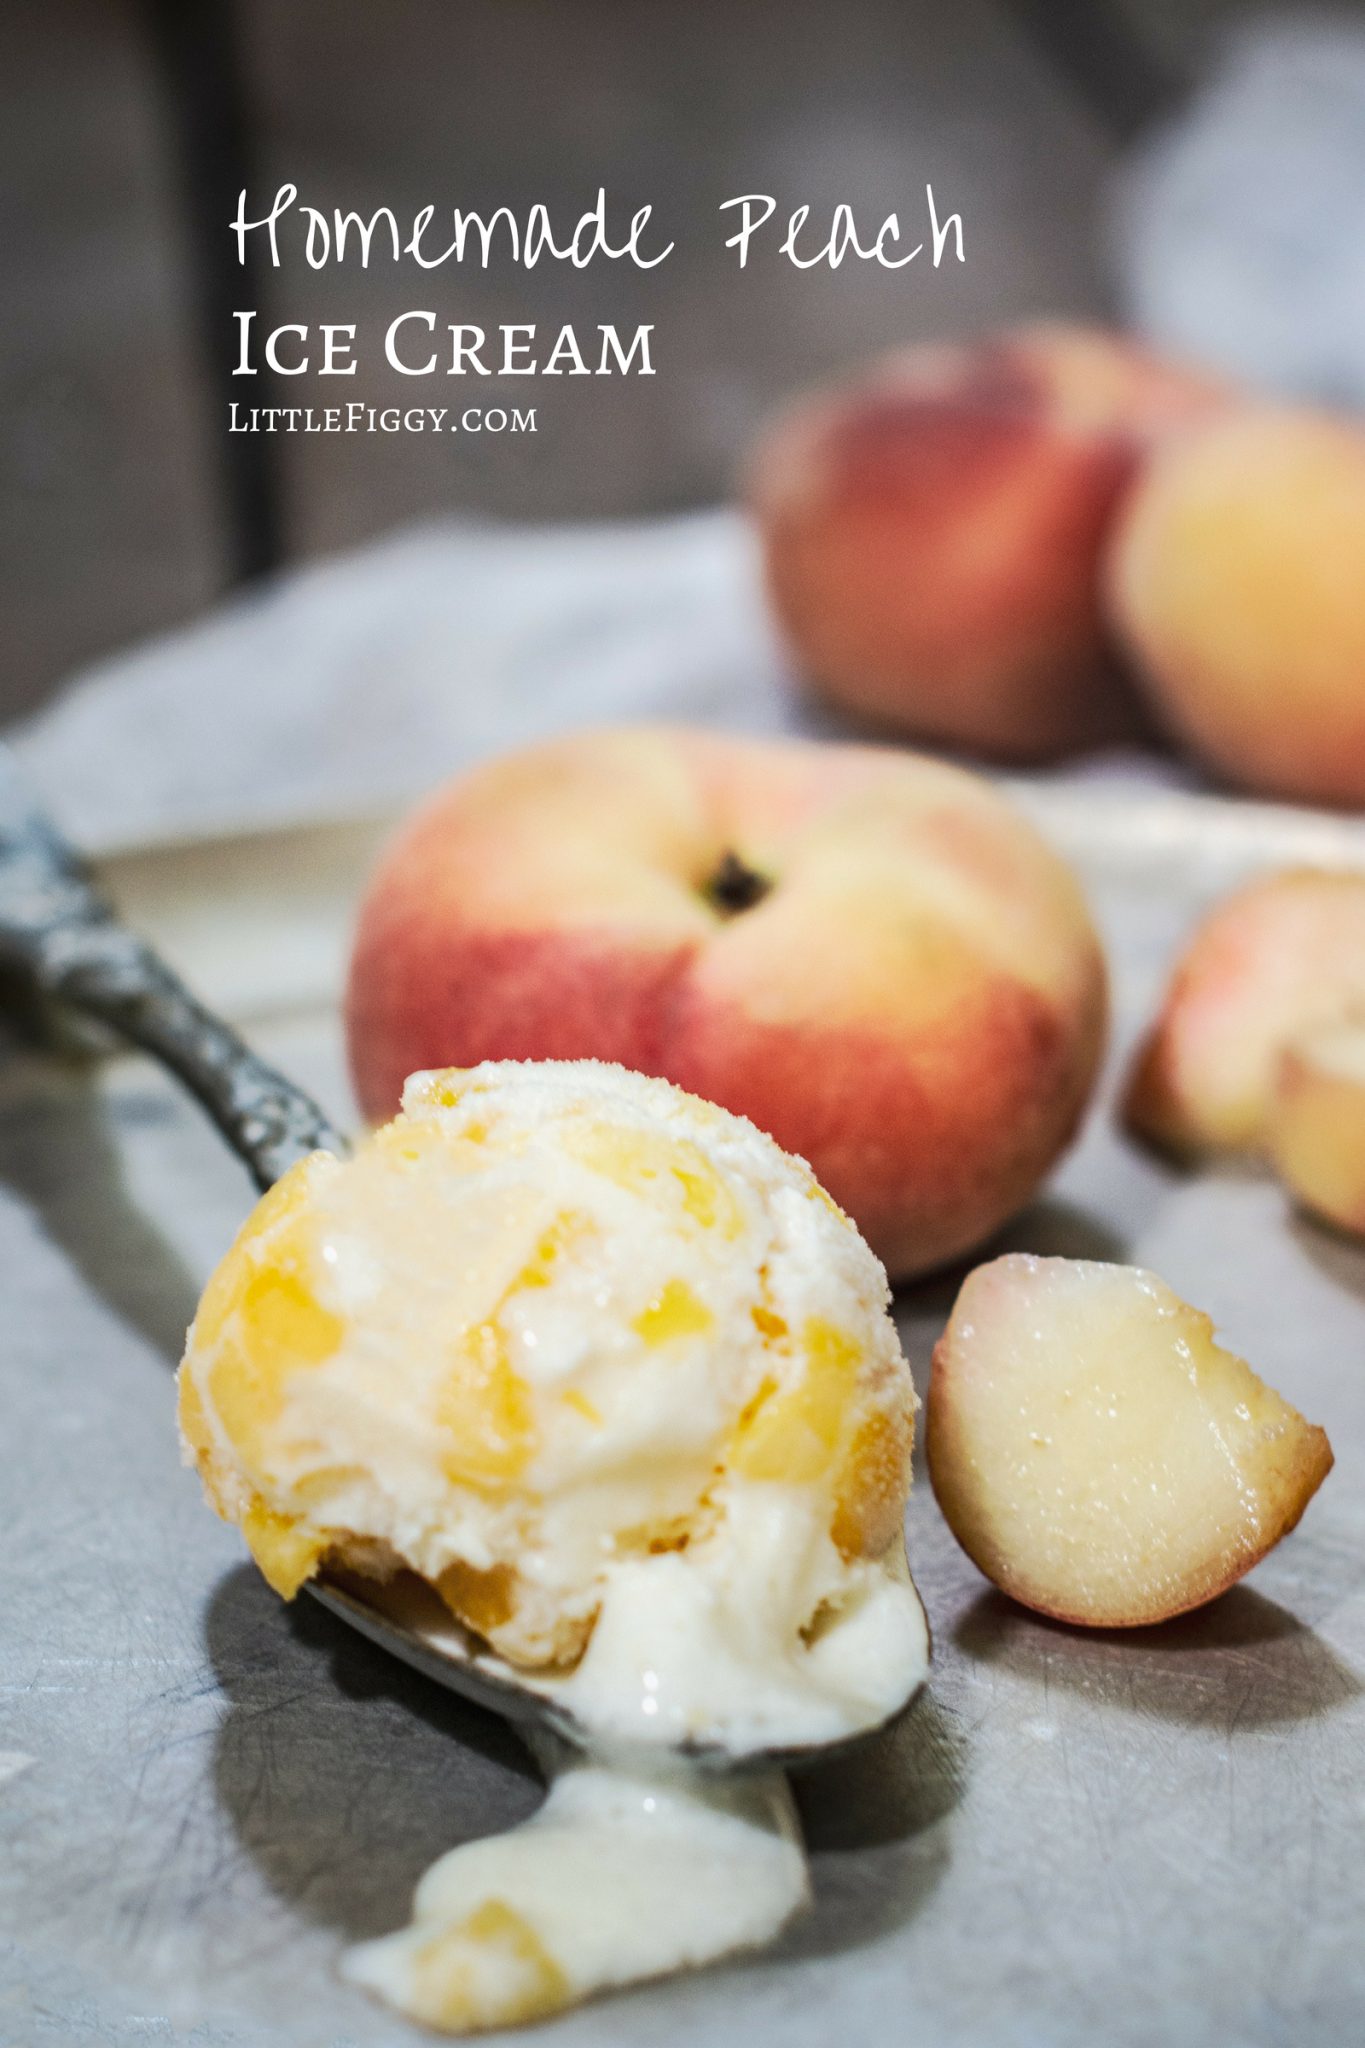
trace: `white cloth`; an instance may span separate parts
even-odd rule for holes
[[[673,719],[756,733],[849,731],[804,699],[786,672],[763,602],[752,535],[738,513],[719,511],[657,522],[549,528],[456,525],[422,528],[280,578],[260,593],[234,599],[193,627],[98,665],[12,739],[31,780],[71,837],[92,853],[270,825],[377,814],[403,803],[474,759],[558,730],[637,719]],[[1171,762],[1131,755],[1103,757],[1061,771],[1067,781],[1110,775],[1149,783],[1187,780]]]

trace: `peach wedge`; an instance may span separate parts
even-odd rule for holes
[[[1365,1236],[1365,1017],[1359,1016],[1304,1034],[1285,1049],[1281,1057],[1269,1127],[1269,1149],[1280,1178],[1306,1210],[1352,1234]]]
[[[1328,1439],[1214,1338],[1212,1322],[1148,1271],[1101,1263],[1011,1254],[969,1274],[934,1356],[927,1425],[928,1464],[935,1495],[957,1540],[985,1575],[1024,1606],[1070,1623],[1111,1628],[1148,1625],[1199,1606],[1236,1582],[1292,1528],[1334,1462]]]
[[[1176,1154],[1262,1151],[1280,1053],[1299,1033],[1365,1008],[1365,875],[1309,869],[1278,871],[1245,885],[1219,903],[1196,927],[1176,965],[1155,1023],[1142,1044],[1129,1081],[1124,1114],[1130,1129]]]

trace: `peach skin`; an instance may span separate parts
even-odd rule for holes
[[[1281,1050],[1300,1032],[1365,1007],[1365,875],[1304,869],[1276,873],[1249,883],[1218,904],[1197,926],[1176,965],[1156,1020],[1139,1051],[1125,1095],[1125,1120],[1136,1133],[1175,1153],[1255,1152],[1263,1148]]]
[[[1305,1210],[1350,1234],[1365,1237],[1365,1013],[1336,1024],[1321,1026],[1292,1041],[1281,1054],[1269,1123],[1269,1151],[1280,1178]]]
[[[860,382],[813,397],[779,418],[758,448],[747,489],[763,542],[770,599],[797,664],[814,689],[847,711],[889,728],[1008,760],[1040,760],[1139,729],[1138,701],[1108,658],[1099,600],[1099,556],[1118,504],[1147,448],[1225,401],[1220,387],[1104,331],[1059,325],[1032,327],[963,345],[912,349],[874,366]]]
[[[1106,570],[1109,610],[1163,724],[1229,780],[1248,789],[1313,802],[1358,806],[1365,794],[1365,430],[1306,411],[1240,413],[1203,426],[1155,455],[1120,516]]]
[[[351,1065],[361,1106],[372,1119],[389,1115],[411,1070],[494,1059],[601,1058],[661,1076],[749,1118],[809,1162],[896,1276],[925,1270],[966,1251],[1026,1202],[1072,1134],[1092,1089],[1104,1033],[1107,991],[1099,947],[1075,879],[1026,822],[977,777],[922,758],[859,747],[736,739],[654,728],[579,735],[493,761],[456,782],[415,818],[380,863],[361,910],[346,1002]]]
[[[1065,1622],[1111,1628],[1149,1625],[1203,1604],[1234,1583],[1294,1527],[1333,1463],[1328,1438],[1214,1338],[1213,1325],[1149,1271],[1094,1262],[1012,1255],[970,1273],[934,1355],[928,1404],[927,1455],[933,1489],[954,1535],[985,1576],[1022,1604]]]

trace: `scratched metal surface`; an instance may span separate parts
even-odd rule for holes
[[[991,1593],[952,1544],[922,1483],[910,1508],[910,1550],[935,1630],[936,1660],[929,1696],[880,1752],[807,1781],[800,1794],[816,1872],[816,1910],[779,1950],[744,1964],[642,1990],[557,2022],[545,2042],[820,2048],[836,2033],[867,2048],[1086,2048],[1208,2043],[1208,2048],[1333,2048],[1362,2038],[1365,2009],[1365,1256],[1289,1217],[1275,1188],[1254,1178],[1172,1176],[1114,1137],[1105,1093],[1083,1141],[1010,1244],[1145,1261],[1216,1316],[1226,1335],[1333,1436],[1339,1465],[1298,1533],[1212,1610],[1156,1631],[1107,1639],[1043,1625]],[[13,1052],[0,1065],[0,1509],[6,1565],[0,1584],[0,2043],[15,2048],[71,2043],[340,2048],[421,2038],[335,1978],[341,1944],[397,1923],[423,1866],[456,1841],[515,1821],[538,1797],[531,1765],[501,1726],[391,1663],[305,1600],[287,1610],[264,1588],[177,1461],[168,1381],[197,1289],[248,1199],[243,1174],[166,1082],[132,1059],[75,1070]],[[262,1048],[344,1114],[346,1096],[328,992],[364,830],[122,863],[112,880],[223,1001],[239,1001]],[[1251,867],[1287,858],[1361,858],[1359,837],[1325,821],[1116,788],[1028,795],[1084,866],[1116,963],[1120,1047],[1126,1043],[1194,906]],[[940,1281],[905,1298],[901,1319],[920,1381],[953,1289]]]

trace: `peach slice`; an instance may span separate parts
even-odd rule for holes
[[[1149,1625],[1203,1604],[1237,1581],[1293,1527],[1334,1461],[1327,1438],[1213,1338],[1213,1323],[1148,1271],[1101,1263],[1011,1254],[969,1274],[935,1353],[928,1407],[927,1455],[935,1495],[957,1540],[987,1577],[1020,1603],[1060,1620],[1105,1628]]]
[[[1136,1059],[1125,1099],[1125,1120],[1136,1133],[1175,1152],[1252,1151],[1263,1145],[1280,1052],[1298,1033],[1365,1008],[1365,875],[1304,869],[1278,872],[1247,884],[1220,903],[1199,923],[1178,960],[1159,1014]]]
[[[1357,1015],[1338,1024],[1319,1028],[1295,1040],[1281,1055],[1269,1125],[1269,1150],[1280,1177],[1307,1210],[1349,1232],[1365,1236],[1365,1017]]]

